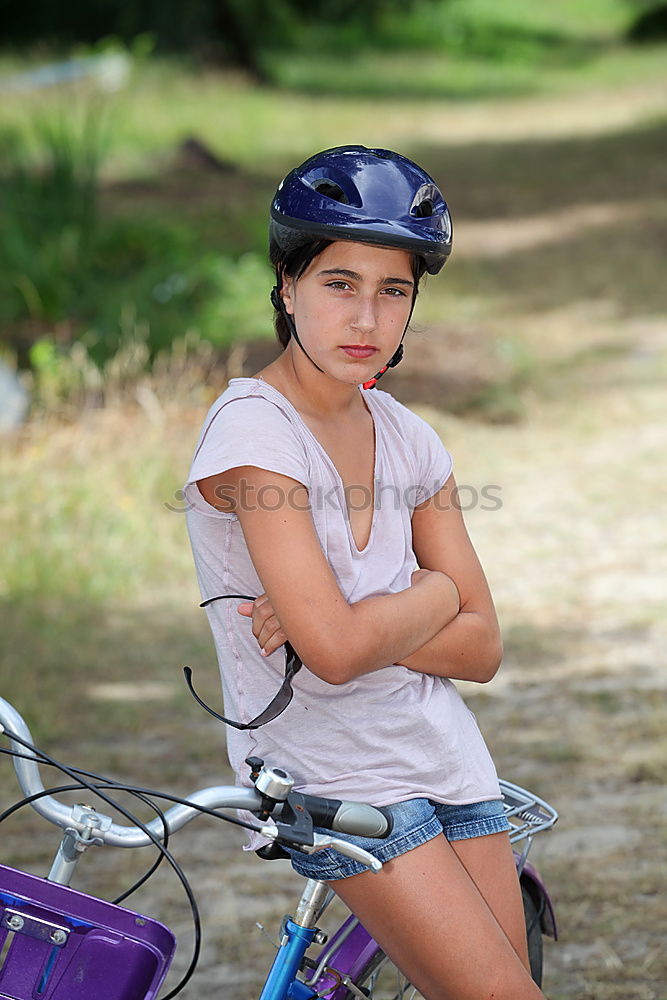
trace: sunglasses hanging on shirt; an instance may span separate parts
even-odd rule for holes
[[[250,722],[242,723],[234,721],[222,716],[209,706],[195,691],[192,681],[192,669],[188,666],[183,667],[186,683],[191,693],[200,706],[215,718],[227,725],[242,731],[256,729],[274,720],[287,708],[293,697],[292,679],[302,666],[302,662],[289,642],[284,643],[286,653],[285,674],[281,687],[266,708]],[[256,598],[245,595],[229,594],[210,598],[201,603],[200,607],[204,608],[215,601],[223,599],[237,599],[254,602]]]

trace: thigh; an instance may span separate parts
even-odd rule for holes
[[[521,891],[513,853],[507,833],[499,833],[491,835],[452,841],[451,846],[525,966],[529,969],[525,921]]]
[[[387,863],[379,874],[365,873],[332,882],[332,886],[392,959],[428,1000],[480,1000],[491,997],[495,1000],[535,1000],[543,998],[472,878],[445,837],[439,836]]]

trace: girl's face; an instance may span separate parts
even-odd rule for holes
[[[410,255],[407,251],[340,241],[331,244],[313,260],[301,277],[296,281],[285,274],[282,292],[285,308],[293,317],[299,337],[309,355],[324,372],[351,385],[370,379],[392,356],[399,344],[410,314],[415,286]]]

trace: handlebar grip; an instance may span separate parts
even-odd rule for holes
[[[313,819],[314,825],[319,827],[353,835],[378,838],[385,838],[391,833],[393,821],[389,811],[382,807],[374,807],[368,804],[304,795],[304,802]]]

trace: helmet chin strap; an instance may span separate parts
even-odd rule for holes
[[[408,329],[414,309],[416,300],[416,289],[413,293],[412,303],[408,319],[399,344],[395,352],[383,368],[372,378],[361,385],[366,390],[373,388],[381,377],[385,374],[387,370],[396,366],[403,359],[404,353],[403,341]]]
[[[271,290],[271,301],[274,307],[279,311],[286,321],[290,333],[310,362],[321,372],[326,374],[310,357],[301,342],[298,336],[293,318],[286,310],[280,291],[282,287],[282,274],[278,271],[277,278],[278,284]]]
[[[404,355],[404,350],[402,342],[405,332],[396,351],[384,367],[371,379],[361,384],[364,389],[369,389],[373,388],[381,377],[385,374],[388,369],[396,366],[402,359]]]
[[[277,283],[273,288],[270,295],[272,305],[284,317],[291,335],[311,363],[319,371],[326,374],[310,357],[299,339],[293,317],[286,309],[280,292],[282,287],[282,273],[278,268],[276,278]],[[411,319],[416,299],[415,292],[409,316],[400,343],[393,355],[374,377],[361,384],[364,389],[372,389],[381,377],[391,368],[395,367],[402,359],[404,355],[403,341]]]

